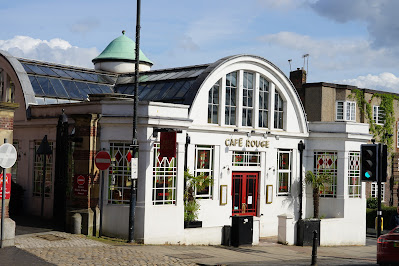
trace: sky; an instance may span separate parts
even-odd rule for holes
[[[190,1],[186,0],[142,0],[141,5],[141,15],[140,48],[154,64],[153,69],[157,69],[211,63],[225,56],[240,54],[250,54],[260,56],[270,61],[279,68],[288,76],[291,70],[304,67],[308,72],[308,82],[328,82],[353,85],[363,88],[399,92],[399,23],[397,12],[399,8],[399,1],[394,0],[210,0]],[[101,53],[110,42],[121,35],[122,30],[126,30],[126,35],[134,40],[136,28],[136,1],[128,0],[105,1],[101,0],[71,0],[65,1],[43,0],[0,0],[0,48],[14,56],[62,64],[93,68],[91,60]],[[305,53],[310,55],[304,58]]]

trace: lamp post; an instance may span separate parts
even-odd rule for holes
[[[132,153],[132,158],[137,158],[138,143],[137,140],[137,110],[138,98],[139,76],[139,58],[140,26],[140,18],[141,4],[141,0],[137,0],[136,31],[135,56],[135,82],[133,110],[133,127],[132,146],[131,144],[133,155]],[[136,185],[134,181],[132,175],[131,180],[131,192],[130,197],[129,220],[129,229],[128,242],[130,243],[134,241],[134,221],[136,201]]]

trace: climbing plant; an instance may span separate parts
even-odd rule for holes
[[[373,136],[376,141],[387,145],[388,151],[391,155],[394,150],[393,143],[393,136],[395,124],[394,100],[399,100],[398,96],[386,93],[376,93],[372,95],[369,101],[365,101],[364,91],[355,88],[352,92],[351,98],[355,98],[361,112],[367,119],[369,123],[370,127],[370,132]],[[379,107],[382,111],[384,115],[384,124],[377,124],[374,119],[373,114],[373,107],[371,103],[374,98],[380,99],[380,103]]]

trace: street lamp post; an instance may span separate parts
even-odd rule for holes
[[[138,143],[137,140],[137,110],[138,98],[139,76],[139,58],[140,26],[140,20],[141,4],[141,0],[137,0],[136,31],[135,56],[135,80],[133,116],[133,127],[132,146],[133,158],[137,158]],[[134,221],[136,201],[136,190],[137,184],[134,183],[133,176],[131,178],[131,193],[130,197],[129,220],[129,231],[128,242],[130,243],[134,241]],[[132,163],[134,161],[132,158]]]

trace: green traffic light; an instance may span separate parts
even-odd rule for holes
[[[371,176],[368,170],[365,174],[366,179],[367,178],[370,178]]]

